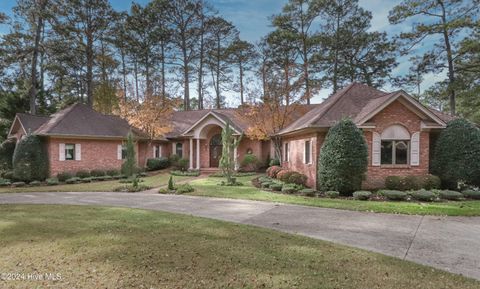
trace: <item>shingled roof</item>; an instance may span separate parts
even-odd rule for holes
[[[32,115],[24,113],[17,113],[16,116],[18,118],[22,125],[25,130],[25,133],[34,132],[41,126],[46,122],[50,120],[50,117],[46,116]]]
[[[377,109],[397,98],[401,96],[407,99],[439,123],[443,124],[452,119],[447,115],[424,106],[404,92],[400,91],[389,93],[358,83],[353,83],[331,96],[317,107],[313,109],[279,132],[279,135],[287,134],[309,128],[326,128],[330,127],[343,118],[350,118],[359,125],[367,117]]]
[[[86,105],[78,103],[68,107],[54,114],[35,131],[35,134],[47,136],[75,136],[90,137],[113,138],[125,138],[131,130],[137,138],[149,138],[146,134],[139,130],[129,125],[127,121],[117,116],[105,115],[98,112]]]

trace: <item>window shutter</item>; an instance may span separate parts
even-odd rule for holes
[[[155,144],[153,147],[153,158],[157,158],[156,157],[157,146]]]
[[[60,143],[59,146],[59,161],[65,161],[65,145],[64,143]]]
[[[120,143],[117,147],[117,160],[122,160],[122,146]]]
[[[380,166],[381,162],[381,137],[379,133],[373,132],[372,137],[372,166]]]
[[[419,166],[420,162],[420,132],[417,132],[413,134],[411,138],[411,147],[410,164],[413,166]]]
[[[162,146],[160,145],[158,146],[159,152],[159,157],[162,157]]]
[[[75,144],[75,160],[80,161],[81,161],[81,144]]]

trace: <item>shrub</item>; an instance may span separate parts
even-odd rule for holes
[[[253,176],[257,174],[254,172],[237,172],[232,175],[235,177],[242,177]],[[221,172],[215,172],[217,173],[213,173],[209,175],[207,176],[209,177],[225,177],[225,175]]]
[[[244,171],[249,171],[247,172],[255,171],[257,170],[258,162],[258,160],[256,156],[252,154],[246,154],[241,162],[241,166]]]
[[[91,177],[102,177],[106,175],[106,172],[103,170],[91,170],[90,173]]]
[[[144,185],[140,185],[136,186],[132,185],[123,185],[125,186],[121,186],[114,189],[114,192],[139,192],[147,190],[151,189],[149,188],[151,187]]]
[[[92,177],[88,177],[86,178],[82,178],[80,181],[83,183],[89,183],[93,181],[93,178]]]
[[[168,189],[170,190],[174,190],[175,188],[173,178],[173,176],[170,176],[168,183]]]
[[[171,163],[172,167],[174,170],[187,171],[189,166],[189,161],[188,159],[180,158],[179,159]]]
[[[280,160],[277,158],[273,158],[275,159],[271,159],[269,163],[269,165],[270,167],[275,166],[280,166]]]
[[[276,176],[277,179],[283,182],[288,183],[289,183],[289,178],[295,173],[294,171],[286,170],[285,169],[280,171],[279,171]]]
[[[43,181],[48,177],[48,168],[49,170],[47,152],[40,138],[35,135],[28,135],[21,140],[17,145],[14,152],[13,161],[13,165],[14,179],[22,181],[32,181],[36,180]]]
[[[297,192],[298,191],[297,187],[293,184],[284,184],[282,187],[281,192],[289,194],[293,194]]]
[[[12,180],[14,177],[13,171],[7,171],[3,173],[3,178]]]
[[[13,188],[14,187],[22,187],[26,186],[26,183],[22,181],[18,182],[15,182],[11,184]]]
[[[58,173],[57,176],[58,181],[63,182],[64,182],[68,179],[72,178],[73,176],[74,175],[68,172],[64,172],[62,173]]]
[[[40,186],[42,183],[39,181],[33,181],[28,184],[31,186]]]
[[[411,194],[413,199],[421,201],[431,202],[435,200],[436,198],[435,192],[434,194],[433,192],[426,190],[417,190],[419,191],[415,191]]]
[[[262,188],[269,188],[271,184],[274,184],[271,182],[262,182],[261,185]]]
[[[424,189],[428,190],[440,188],[440,180],[437,176],[429,175],[424,176],[388,176],[385,181],[385,185],[388,190],[398,190],[402,191],[411,190],[417,190]]]
[[[468,190],[467,191],[463,191],[462,194],[467,198],[473,199],[480,200],[480,191]]]
[[[463,198],[465,196],[461,193],[456,191],[446,190],[440,190],[439,189],[438,194],[441,199],[448,200],[459,200]]]
[[[46,179],[46,184],[49,186],[54,186],[59,184],[59,179],[57,178],[50,178]]]
[[[163,169],[167,168],[170,164],[169,160],[167,158],[163,157],[159,158],[149,159],[147,160],[147,164],[146,166],[148,171],[154,171]]]
[[[407,193],[401,191],[393,190],[383,190],[385,191],[381,191],[380,193],[389,200],[398,201],[406,200],[407,198]]]
[[[76,173],[76,177],[81,178],[89,178],[91,176],[90,173],[91,172],[85,171],[81,170],[83,171],[79,171]]]
[[[113,180],[113,177],[108,175],[103,177],[102,177],[104,181],[109,180]]]
[[[190,184],[186,183],[187,184],[182,184],[177,187],[176,192],[178,194],[182,194],[189,193],[194,191],[194,189]]]
[[[120,175],[120,171],[116,169],[109,169],[111,170],[107,170],[106,173],[105,171],[106,175],[111,176],[113,177],[118,176]]]
[[[315,190],[307,188],[303,189],[298,192],[303,195],[311,197],[315,196],[316,192]]]
[[[268,187],[272,190],[275,191],[281,191],[283,186],[283,184],[277,183],[270,183],[272,184]]]
[[[73,177],[71,178],[66,180],[65,183],[70,184],[75,184],[80,182],[81,180],[81,179],[77,177]]]
[[[363,133],[350,119],[344,119],[331,128],[327,135],[319,156],[318,181],[319,188],[324,191],[334,190],[347,195],[361,188],[361,185],[366,173],[368,162],[368,150]]]
[[[13,169],[13,162],[12,164],[16,143],[14,140],[7,140],[0,144],[0,171],[8,171]]]
[[[298,172],[293,172],[289,177],[287,182],[299,185],[305,186],[306,182],[308,178],[307,176]]]
[[[122,173],[123,174],[129,177],[135,174],[137,171],[135,152],[134,144],[133,135],[130,131],[127,136],[126,153],[126,158],[122,165],[121,169]]]
[[[173,176],[189,176],[196,177],[200,175],[200,171],[195,171],[197,170],[191,171],[185,171],[175,170],[170,172],[170,174]]]
[[[329,198],[338,198],[340,195],[341,194],[337,191],[327,191],[326,193],[325,191],[325,196]]]
[[[258,180],[259,183],[266,182],[270,182],[274,180],[272,179],[271,178],[262,176],[263,177],[259,177]]]
[[[354,199],[361,200],[367,200],[371,197],[372,193],[368,191],[357,191],[353,193],[353,194]]]
[[[435,146],[434,155],[432,161],[432,171],[441,178],[443,186],[450,189],[456,189],[459,182],[463,181],[468,184],[473,185],[480,186],[480,130],[471,123],[463,119],[456,119],[447,123],[447,128],[441,132]]]
[[[0,187],[10,186],[11,184],[10,180],[6,179],[0,179]]]
[[[283,169],[279,166],[272,166],[268,168],[266,172],[268,177],[272,178],[276,178],[278,173],[279,172]]]

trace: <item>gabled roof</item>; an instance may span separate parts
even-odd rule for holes
[[[401,98],[426,116],[431,121],[442,127],[452,118],[440,112],[436,112],[425,106],[403,91],[398,91],[390,93],[381,91],[369,86],[357,83],[353,83],[334,94],[326,100],[317,108],[313,109],[278,133],[281,135],[288,134],[309,128],[326,128],[330,127],[343,118],[351,118],[359,126],[365,123],[374,115],[394,101]]]
[[[96,111],[84,104],[74,104],[54,114],[35,131],[35,134],[47,136],[61,136],[70,137],[75,136],[99,138],[125,138],[131,130],[137,138],[149,138],[146,134],[139,130],[130,126],[127,121],[117,116],[105,115]]]
[[[24,133],[25,134],[31,133],[35,132],[38,128],[50,119],[50,117],[46,116],[32,115],[24,113],[17,113],[11,127],[9,133],[9,137],[12,133],[12,131],[17,124],[20,126]]]

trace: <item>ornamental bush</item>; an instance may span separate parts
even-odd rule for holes
[[[353,193],[353,195],[354,199],[361,200],[368,200],[372,194],[370,191],[357,191]]]
[[[471,123],[463,119],[457,119],[448,123],[447,128],[441,132],[436,143],[434,154],[432,161],[432,170],[434,174],[439,176],[442,182],[443,187],[451,189],[456,189],[459,182],[461,181],[471,185],[480,186],[480,130]]]
[[[276,175],[276,178],[281,181],[287,183],[289,183],[289,179],[291,175],[295,173],[294,171],[289,171],[291,170],[282,169],[284,170],[280,170]]]
[[[440,179],[436,176],[430,175],[425,175],[423,176],[390,176],[386,177],[385,183],[385,187],[389,190],[398,190],[402,191],[411,190],[417,190],[424,189],[429,190],[434,189],[438,189],[441,187],[441,183]]]
[[[396,201],[403,201],[407,199],[407,193],[401,191],[391,190],[383,190],[385,191],[380,191],[380,194],[384,196],[389,200]]]
[[[463,198],[464,197],[462,193],[456,191],[446,190],[441,190],[437,192],[439,193],[438,194],[441,199],[448,200],[459,200]]]
[[[13,156],[15,149],[16,144],[14,140],[7,140],[0,144],[0,171],[9,171],[13,169],[13,163],[12,165],[13,157]]]
[[[82,171],[77,171],[75,176],[79,178],[89,178],[91,176],[89,171],[88,171],[80,170]]]
[[[251,172],[256,171],[258,166],[259,162],[256,156],[252,154],[246,154],[243,159],[241,163],[241,166],[244,171]]]
[[[90,173],[91,177],[102,177],[106,175],[106,172],[103,170],[91,170]]]
[[[168,158],[162,157],[158,158],[148,159],[146,164],[148,172],[149,171],[154,171],[164,169],[168,167],[169,167],[170,163]]]
[[[49,172],[48,158],[46,149],[39,136],[33,135],[28,135],[21,140],[16,146],[13,157],[13,168],[14,178],[17,180],[28,182],[36,180],[41,181],[45,180],[48,176]]]
[[[367,170],[368,160],[368,149],[362,132],[350,119],[344,119],[330,129],[321,150],[318,163],[319,164],[318,173],[318,186],[321,191],[338,191],[342,194],[349,195],[353,192],[360,189]]]
[[[299,185],[305,186],[306,183],[308,178],[306,175],[298,172],[293,172],[289,177],[287,182]]]
[[[468,190],[464,191],[461,193],[467,198],[478,200],[480,200],[480,191]]]
[[[126,158],[122,165],[121,170],[122,174],[123,174],[129,177],[134,175],[137,171],[135,152],[134,142],[133,135],[130,131],[127,137],[126,150]]]
[[[431,202],[435,200],[438,197],[433,192],[426,190],[421,189],[423,190],[414,191],[412,194],[412,198],[419,201]]]
[[[272,166],[268,168],[266,172],[268,177],[272,178],[276,178],[278,173],[279,172],[283,169],[279,166]]]

